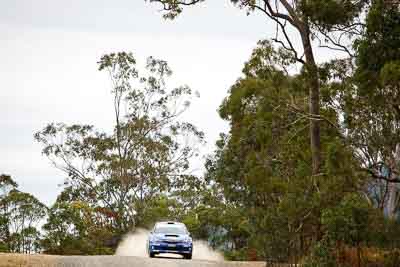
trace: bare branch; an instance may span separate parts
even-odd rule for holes
[[[326,44],[324,45],[322,40],[316,35],[314,36],[318,39],[319,43],[319,47],[323,48],[327,48],[332,50],[344,52],[348,54],[351,58],[354,58],[355,56],[350,50],[348,47],[342,44],[341,40],[346,33],[345,31],[341,32],[341,33],[337,39],[337,40],[330,36],[328,32],[325,31],[320,27],[316,25],[316,26],[318,30],[328,42],[332,44],[333,46],[328,45]]]
[[[400,183],[400,178],[389,178],[378,173],[375,170],[371,169],[362,169],[367,172],[374,178],[379,180],[383,180],[388,182],[389,183]]]
[[[263,0],[263,1],[265,5],[265,10],[268,10],[270,18],[271,17],[283,19],[287,21],[293,25],[294,27],[298,28],[299,26],[298,22],[295,21],[295,18],[292,17],[286,14],[281,13],[276,10],[277,11],[274,11],[271,4],[269,0]]]
[[[303,58],[298,56],[298,52],[297,51],[294,47],[287,33],[286,28],[286,22],[290,22],[293,26],[297,28],[297,27],[294,23],[293,19],[291,19],[288,15],[284,14],[278,12],[273,10],[268,0],[264,0],[264,7],[262,7],[258,5],[253,4],[249,4],[250,7],[260,11],[266,15],[271,19],[277,23],[283,34],[287,43],[287,44],[277,38],[278,34],[278,27],[276,37],[272,39],[275,42],[280,44],[284,49],[289,51],[293,53],[296,60],[301,63],[305,65],[305,61],[302,59]],[[285,22],[280,21],[282,18]]]

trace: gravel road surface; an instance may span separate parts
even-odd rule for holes
[[[49,266],[66,267],[135,267],[218,267],[264,267],[266,263],[258,262],[219,262],[203,260],[188,260],[168,258],[149,258],[129,256],[57,256],[35,255],[3,254],[0,254],[0,267],[23,266],[36,266],[45,267]]]

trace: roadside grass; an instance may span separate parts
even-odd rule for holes
[[[55,266],[56,262],[54,256],[35,254],[18,254],[4,253],[0,253],[0,267],[20,267],[24,266],[31,267],[36,267],[41,266],[39,267]]]

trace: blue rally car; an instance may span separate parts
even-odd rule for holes
[[[156,254],[165,253],[170,253],[182,255],[186,259],[191,259],[193,251],[193,242],[189,232],[186,227],[183,223],[175,222],[157,222],[151,232],[150,232],[147,244],[147,250],[150,257],[154,257]]]

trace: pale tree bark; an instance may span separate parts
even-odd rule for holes
[[[311,116],[310,125],[310,142],[312,157],[312,171],[313,175],[317,175],[320,171],[321,161],[321,152],[320,129],[320,84],[318,74],[318,68],[314,58],[313,50],[311,45],[310,36],[308,25],[305,25],[301,31],[299,30],[301,34],[304,52],[306,60],[306,67],[308,75],[309,97],[309,111]]]
[[[398,183],[390,182],[388,182],[388,196],[386,206],[387,213],[389,218],[394,219],[395,219],[396,213],[397,204],[399,199],[398,194],[399,189],[398,188]],[[397,144],[396,147],[394,155],[393,169],[398,170],[400,165],[400,144]],[[395,175],[397,174],[392,174]]]
[[[321,155],[320,120],[320,84],[318,74],[318,67],[315,61],[313,47],[312,49],[310,26],[306,17],[303,17],[296,12],[295,8],[295,4],[285,0],[280,0],[274,7],[271,0],[263,0],[265,13],[279,25],[284,37],[283,40],[274,39],[286,49],[292,52],[298,62],[302,63],[305,67],[307,72],[307,85],[309,89],[309,100],[310,134],[310,146],[312,158],[312,174],[317,176],[320,172],[321,162]],[[303,54],[305,57],[305,62],[302,57],[298,57],[299,54],[294,47],[286,31],[286,21],[297,30],[301,37],[302,42]],[[286,13],[279,12],[279,3],[286,9]],[[281,21],[284,21],[283,25]]]

